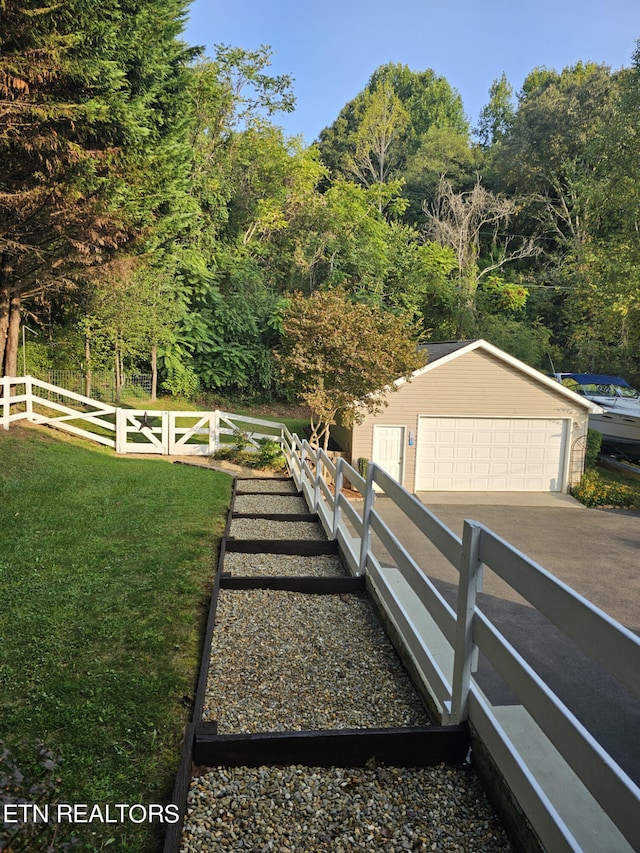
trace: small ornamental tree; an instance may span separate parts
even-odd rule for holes
[[[425,357],[416,348],[416,330],[406,315],[393,314],[379,307],[351,300],[342,288],[315,292],[309,297],[299,293],[293,294],[283,312],[281,344],[276,354],[284,379],[312,411],[310,444],[327,449],[330,427],[340,418],[347,426],[362,422],[367,415],[380,411],[385,404],[385,393],[396,388],[393,381],[401,377],[409,378],[412,372],[425,363]]]

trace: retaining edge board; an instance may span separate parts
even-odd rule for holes
[[[439,764],[462,765],[468,754],[470,739],[468,726],[429,726],[423,727],[280,732],[219,735],[212,732],[205,722],[195,725],[193,760],[199,766],[222,766],[303,765],[311,767],[363,767],[373,760],[383,765],[398,767],[425,767]]]

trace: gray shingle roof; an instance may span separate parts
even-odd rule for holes
[[[429,364],[454,352],[467,346],[475,341],[464,340],[461,341],[431,342],[427,344],[419,346],[418,349],[422,350],[426,350]]]

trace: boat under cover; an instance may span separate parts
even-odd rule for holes
[[[640,453],[640,393],[623,378],[611,375],[590,373],[555,373],[555,378],[567,387],[602,407],[604,411],[599,414],[589,414],[589,426],[603,434],[603,443],[628,452]]]

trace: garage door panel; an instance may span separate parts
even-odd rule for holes
[[[508,418],[449,418],[424,416],[419,419],[416,464],[416,490],[492,490],[561,491],[564,459],[565,423],[562,419]]]

